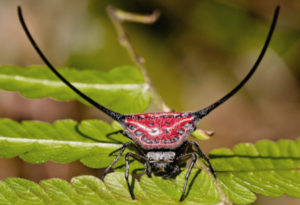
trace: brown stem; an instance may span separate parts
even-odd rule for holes
[[[147,73],[145,66],[145,60],[142,56],[138,55],[132,43],[131,42],[129,37],[123,24],[126,21],[147,24],[152,24],[157,20],[159,16],[159,12],[155,11],[151,14],[147,15],[131,13],[116,8],[112,6],[107,6],[107,12],[113,23],[116,29],[119,38],[120,44],[126,48],[132,60],[140,69],[144,77],[145,81],[149,86],[149,91],[153,98],[156,103],[158,104],[162,111],[166,112],[170,112],[171,110],[165,103],[155,89]]]

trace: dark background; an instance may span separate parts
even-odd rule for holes
[[[9,64],[25,66],[42,63],[26,38],[18,21],[16,10],[17,4],[22,6],[25,18],[36,40],[54,65],[74,67],[80,69],[97,69],[108,70],[119,65],[132,64],[126,52],[118,43],[116,33],[105,12],[105,7],[109,4],[134,12],[150,13],[155,9],[161,10],[161,17],[155,25],[147,25],[127,24],[128,31],[138,51],[146,60],[147,71],[157,90],[169,106],[178,111],[197,110],[212,103],[234,87],[248,71],[256,59],[265,40],[276,4],[282,5],[279,20],[269,48],[260,67],[248,84],[235,96],[199,123],[199,128],[216,131],[211,140],[201,142],[202,149],[207,153],[214,148],[225,147],[232,148],[235,144],[245,142],[255,142],[261,139],[296,139],[300,132],[300,56],[300,1],[296,0],[283,1],[265,0],[223,0],[151,1],[133,0],[129,1],[99,0],[84,1],[76,0],[66,0],[36,1],[32,0],[14,1],[0,0],[0,64]],[[87,107],[77,102],[60,102],[48,99],[31,100],[23,98],[19,94],[0,90],[0,117],[18,120],[38,120],[52,122],[56,120],[69,118],[77,120],[96,118],[110,121],[94,108]],[[83,174],[99,175],[100,171],[87,168],[77,162],[69,164],[59,164],[51,162],[39,165],[28,164],[19,159],[0,159],[0,179],[15,176],[37,181],[53,177],[58,177],[66,179]],[[260,196],[255,204],[299,204],[300,200],[288,197],[272,198]]]

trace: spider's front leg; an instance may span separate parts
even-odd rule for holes
[[[127,137],[126,132],[123,130],[119,130],[106,134],[106,137],[109,137],[113,135],[121,134]]]
[[[147,161],[146,157],[145,157],[141,155],[136,154],[129,152],[127,154],[126,152],[125,159],[126,166],[125,173],[125,177],[128,188],[132,199],[135,199],[135,197],[129,183],[129,157],[131,157],[136,160],[137,160],[142,163],[143,163],[143,164],[147,162]],[[147,170],[147,167],[146,168]]]
[[[208,158],[202,151],[200,148],[200,147],[196,142],[192,141],[188,141],[188,143],[191,147],[193,151],[194,150],[193,147],[196,148],[197,154],[207,162],[208,166],[208,167],[213,175],[215,179],[216,177],[216,175],[214,170]]]
[[[122,143],[122,142],[111,137],[114,135],[121,134],[125,137],[131,139],[124,130],[118,130],[107,134],[106,135],[107,138],[118,143]]]
[[[106,175],[111,169],[118,161],[122,155],[126,148],[131,147],[132,147],[137,150],[138,150],[138,147],[132,142],[128,142],[126,143],[119,149],[117,150],[120,150],[119,154],[117,156],[114,160],[105,170],[101,178],[104,182],[104,179]]]
[[[150,178],[152,177],[151,174],[152,173],[151,166],[148,160],[146,160],[145,167],[145,171],[146,175]]]
[[[216,179],[216,177],[215,172],[208,158],[202,151],[197,143],[193,141],[187,141],[184,147],[183,148],[184,153],[188,153],[178,157],[176,160],[176,164],[181,164],[192,158],[192,161],[190,165],[187,173],[185,179],[185,181],[180,201],[183,201],[185,196],[186,188],[191,172],[195,164],[199,157],[204,159],[205,160],[210,171]]]
[[[184,200],[185,192],[186,192],[186,188],[188,181],[189,178],[192,170],[195,164],[198,159],[198,154],[193,152],[191,153],[190,153],[182,155],[176,159],[176,164],[181,164],[185,162],[191,158],[192,158],[192,161],[189,167],[188,171],[186,175],[183,189],[182,194],[180,198],[180,201],[183,201]]]

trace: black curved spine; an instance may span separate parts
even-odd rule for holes
[[[92,105],[106,114],[115,120],[119,121],[119,122],[124,120],[125,116],[125,115],[115,112],[101,105],[83,93],[74,86],[60,74],[57,70],[50,62],[43,53],[36,43],[28,29],[26,25],[22,14],[22,10],[20,6],[19,5],[17,9],[18,13],[18,16],[21,24],[24,30],[26,35],[34,48],[38,54],[51,71],[64,83],[77,94]]]
[[[240,90],[249,79],[251,78],[253,74],[256,70],[262,60],[265,53],[270,42],[273,32],[275,28],[279,13],[280,9],[280,8],[278,5],[275,10],[271,26],[270,27],[268,35],[264,45],[255,63],[251,69],[241,82],[232,90],[227,94],[223,97],[218,100],[214,103],[207,107],[198,111],[191,113],[194,115],[198,118],[200,118],[200,119],[207,115],[213,110],[226,101]]]

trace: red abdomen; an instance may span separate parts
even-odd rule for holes
[[[186,139],[195,128],[195,117],[189,113],[166,112],[164,113],[150,113],[131,115],[127,116],[125,120],[125,129],[129,137],[130,137],[144,149],[174,149],[180,146]]]

